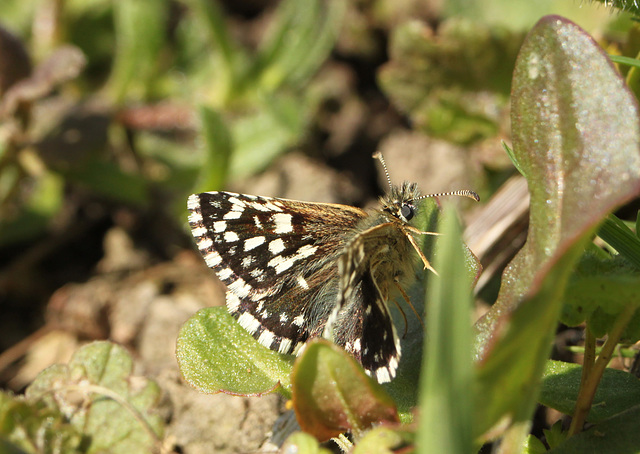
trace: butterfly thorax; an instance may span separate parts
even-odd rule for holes
[[[416,206],[412,201],[420,196],[416,184],[404,182],[401,186],[393,186],[389,192],[380,199],[380,208],[369,212],[369,216],[361,220],[351,241],[347,242],[345,253],[348,253],[350,248],[358,247],[358,237],[363,236],[368,238],[367,252],[361,251],[362,255],[367,257],[365,266],[371,273],[373,279],[381,295],[385,299],[390,298],[390,288],[394,286],[394,282],[402,284],[413,275],[413,266],[417,257],[414,252],[409,237],[415,229],[408,223],[416,215]]]

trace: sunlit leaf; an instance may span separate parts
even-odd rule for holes
[[[299,424],[303,430],[313,435],[322,442],[347,431],[352,431],[357,438],[361,436],[363,431],[375,424],[399,421],[395,404],[381,386],[365,373],[361,366],[346,351],[323,339],[315,339],[308,343],[303,353],[295,363],[292,378],[292,386],[293,404]]]
[[[213,307],[201,310],[192,317],[181,328],[177,343],[177,356],[180,369],[186,381],[202,392],[209,393],[222,392],[239,395],[262,395],[273,391],[281,385],[280,391],[289,394],[289,378],[293,357],[289,355],[282,355],[259,344],[228,312],[225,307]]]
[[[640,136],[636,101],[603,51],[587,34],[574,24],[560,17],[550,16],[542,19],[530,33],[522,47],[516,66],[512,91],[512,122],[514,155],[527,178],[531,195],[530,224],[527,243],[505,271],[498,300],[491,310],[477,325],[477,358],[479,362],[480,384],[477,401],[479,432],[487,430],[506,415],[526,426],[534,408],[539,379],[543,371],[560,313],[565,285],[575,263],[603,218],[617,206],[640,193]]]

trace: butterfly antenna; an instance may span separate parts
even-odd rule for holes
[[[446,192],[431,194],[426,194],[416,198],[412,201],[422,200],[420,199],[446,196],[461,196],[471,198],[477,202],[481,199],[476,192],[469,190],[458,190],[456,191]]]
[[[380,161],[385,173],[388,184],[390,189],[392,188],[392,185],[389,173],[386,164],[382,155],[381,152],[377,151],[373,156],[374,159],[378,159]]]

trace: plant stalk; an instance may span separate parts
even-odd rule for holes
[[[618,316],[612,329],[600,353],[593,366],[586,366],[586,360],[587,350],[585,347],[585,366],[591,369],[587,371],[583,370],[583,375],[581,384],[571,425],[569,429],[569,437],[573,436],[581,431],[591,408],[597,387],[600,382],[605,369],[612,357],[619,340],[624,330],[637,308],[633,305],[629,303]],[[588,332],[587,341],[590,334]]]

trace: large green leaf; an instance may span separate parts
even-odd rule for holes
[[[365,430],[376,424],[399,421],[395,404],[382,386],[366,374],[360,365],[346,351],[324,339],[314,339],[308,343],[303,353],[297,360],[293,369],[292,382],[293,404],[299,424],[303,430],[315,436],[322,442],[350,430],[356,438],[361,437]]]
[[[604,374],[596,392],[593,405],[587,419],[591,423],[598,422],[616,415],[628,410],[632,407],[640,405],[640,380],[628,372],[607,368]],[[539,402],[546,406],[553,408],[565,414],[572,414],[574,410],[582,373],[582,365],[557,361],[549,361],[544,374]]]
[[[165,39],[165,24],[168,14],[169,2],[161,0],[131,0],[122,2],[113,2],[116,33],[116,52],[109,83],[110,89],[116,101],[121,102],[124,98],[133,96],[144,99],[149,95],[152,78],[158,68],[158,55]]]
[[[237,395],[261,395],[271,392],[282,385],[281,391],[288,395],[289,391],[289,378],[293,360],[292,356],[279,354],[261,345],[230,315],[225,307],[212,307],[201,310],[188,320],[181,328],[177,343],[177,356],[180,369],[185,379],[198,390],[207,393],[224,392]]]
[[[521,439],[526,433],[559,315],[567,279],[576,261],[600,222],[611,210],[640,193],[640,139],[637,104],[601,48],[581,29],[566,19],[551,16],[542,19],[531,31],[522,47],[515,70],[512,93],[512,122],[514,154],[528,182],[531,195],[530,226],[526,244],[505,271],[498,300],[487,315],[477,323],[477,356],[480,378],[477,399],[476,435],[483,433],[505,416],[515,422]]]
[[[605,257],[591,253],[583,255],[579,262],[567,285],[561,322],[570,326],[577,326],[586,320],[593,335],[598,338],[603,337],[609,332],[617,317],[629,304],[636,308],[640,307],[640,272],[619,256]],[[624,343],[635,343],[640,337],[640,325],[630,323],[622,337]]]
[[[428,290],[425,349],[420,390],[420,414],[416,453],[440,452],[453,453],[468,453],[473,451],[472,418],[474,371],[472,361],[471,295],[473,278],[465,271],[467,257],[461,238],[461,232],[453,211],[448,210],[442,220],[440,230],[445,232],[437,244],[438,254],[434,263],[440,276],[431,279]]]
[[[54,365],[40,373],[27,389],[25,396],[31,403],[45,402],[51,408],[61,410],[78,431],[84,435],[88,444],[84,453],[118,453],[147,452],[158,448],[163,428],[163,421],[156,408],[160,398],[160,389],[155,383],[142,377],[132,377],[133,362],[129,354],[120,346],[107,342],[94,342],[78,350],[67,365]]]
[[[309,0],[302,2],[295,0],[283,0],[279,6],[272,27],[271,33],[259,53],[254,70],[259,73],[261,86],[270,91],[277,89],[283,85],[302,86],[327,59],[337,39],[346,7],[346,3],[340,0]]]
[[[43,401],[31,402],[21,396],[14,396],[4,392],[0,392],[0,452],[8,454],[41,453],[46,454],[80,452],[82,444],[82,435],[78,429],[68,422],[67,418],[59,409],[47,406]]]
[[[627,411],[605,420],[574,436],[550,450],[547,454],[608,454],[635,453],[640,452],[640,432],[637,427],[640,419],[640,406],[635,406]]]
[[[201,106],[199,110],[201,126],[203,135],[205,151],[205,159],[200,174],[200,181],[198,185],[195,189],[196,192],[219,190],[223,189],[229,172],[229,164],[234,146],[232,137],[228,127],[222,115],[217,111],[205,106]]]

